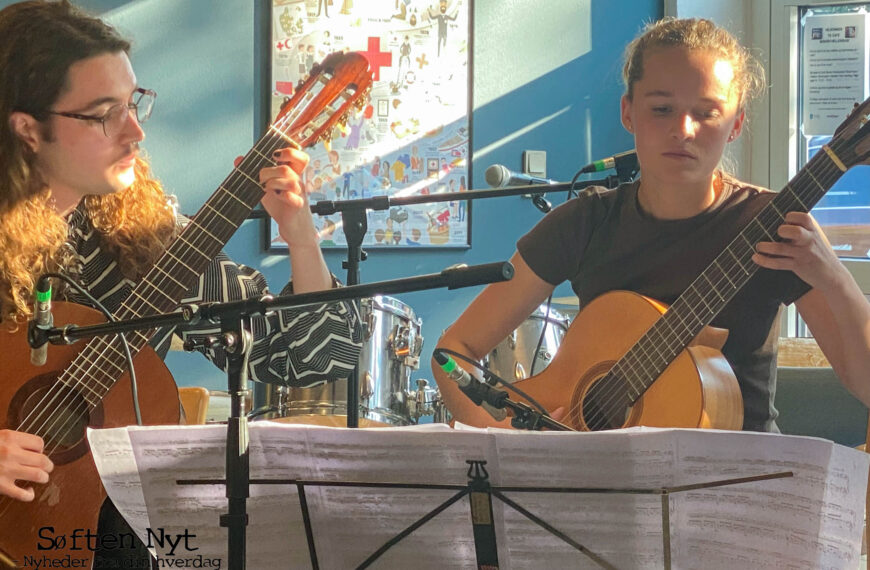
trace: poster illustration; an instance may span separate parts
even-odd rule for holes
[[[272,118],[315,64],[335,51],[359,51],[368,59],[374,82],[362,111],[349,117],[346,126],[336,132],[329,145],[320,144],[307,150],[312,160],[302,176],[312,204],[322,200],[348,200],[384,196],[396,197],[466,191],[469,185],[469,0],[272,0]],[[367,212],[368,230],[363,245],[369,247],[468,247],[470,220],[467,201],[415,205]],[[340,214],[329,216],[314,216],[323,247],[345,247]],[[287,248],[277,233],[276,224],[270,223],[269,249]]]

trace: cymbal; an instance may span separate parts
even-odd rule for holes
[[[567,296],[563,297],[555,297],[552,299],[552,303],[558,305],[563,305],[568,306],[579,307],[579,298],[575,296]]]

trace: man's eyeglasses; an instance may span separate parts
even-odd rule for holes
[[[137,120],[140,125],[146,122],[152,112],[157,95],[155,91],[141,88],[137,88],[134,92],[134,100],[129,103],[118,104],[111,107],[101,116],[87,115],[68,112],[48,111],[48,114],[89,121],[96,121],[101,123],[105,136],[111,138],[115,136],[123,129],[130,111],[134,111]]]

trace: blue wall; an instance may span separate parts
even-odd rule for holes
[[[632,140],[619,123],[622,50],[645,22],[662,16],[662,0],[477,0],[474,7],[472,188],[484,188],[484,170],[497,162],[519,171],[522,150],[547,150],[549,178],[568,180],[577,169],[591,160],[632,148]],[[79,0],[79,5],[104,16],[134,41],[133,62],[140,84],[159,92],[156,110],[146,129],[145,147],[154,162],[154,169],[169,191],[179,196],[184,213],[194,213],[229,172],[234,157],[246,153],[258,131],[260,75],[254,67],[258,41],[256,0]],[[372,251],[361,267],[363,283],[437,272],[454,263],[474,264],[510,258],[516,240],[542,217],[528,200],[515,197],[478,201],[473,206],[472,249],[435,251]],[[480,289],[420,292],[401,296],[422,319],[426,342],[421,370],[413,376],[431,379],[428,358],[439,335],[463,310]],[[289,261],[262,251],[262,221],[252,220],[244,223],[225,249],[237,261],[262,269],[276,291],[288,280]],[[225,386],[225,376],[199,356],[171,352],[167,361],[179,385],[202,385],[215,390]],[[343,277],[341,252],[327,251],[326,259],[333,272]],[[564,285],[555,294],[571,294]],[[0,8],[13,2],[0,0]]]

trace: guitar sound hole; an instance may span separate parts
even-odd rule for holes
[[[79,392],[62,385],[55,384],[49,387],[41,387],[28,394],[19,413],[19,425],[25,428],[28,432],[37,434],[44,438],[45,449],[53,456],[68,450],[83,441],[85,429],[89,421],[89,407]]]
[[[631,409],[631,404],[627,396],[625,382],[608,374],[594,382],[584,397],[582,407],[584,423],[590,431],[598,431],[621,428],[625,424]]]

